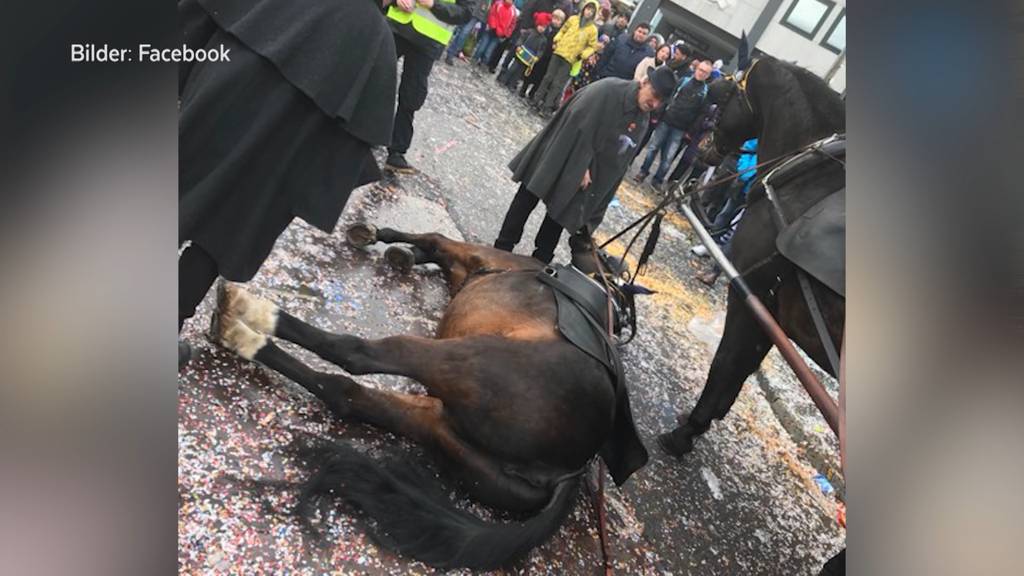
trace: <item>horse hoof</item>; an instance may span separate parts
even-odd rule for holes
[[[217,289],[217,310],[227,316],[243,322],[255,331],[265,334],[273,335],[276,330],[276,326],[278,315],[278,308],[276,304],[253,295],[246,291],[242,285],[228,282],[221,280]]]
[[[686,435],[681,439],[676,437],[674,431],[658,435],[657,442],[664,452],[680,460],[685,455],[692,451],[693,447],[693,435]]]
[[[402,273],[409,273],[415,264],[415,256],[411,249],[403,246],[390,246],[385,252],[384,256],[389,265],[394,269]]]
[[[358,223],[349,227],[346,232],[346,237],[347,241],[351,246],[361,248],[377,242],[377,230],[375,226],[363,223]]]
[[[256,354],[268,341],[266,336],[256,332],[233,316],[221,310],[215,310],[211,317],[211,324],[207,336],[209,340],[215,344],[227,349],[248,360],[253,360]]]

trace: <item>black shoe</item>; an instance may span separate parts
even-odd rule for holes
[[[417,170],[410,164],[407,161],[402,153],[393,152],[389,154],[385,163],[385,167],[395,172],[410,174],[416,173]]]
[[[680,459],[693,450],[693,436],[685,434],[680,434],[680,428],[670,432],[659,435],[656,440],[658,444],[664,452],[678,459]]]
[[[180,370],[192,360],[192,348],[188,343],[182,340],[178,340],[178,369]]]
[[[453,66],[453,59],[450,57],[445,57],[444,62],[445,64],[449,66]]]

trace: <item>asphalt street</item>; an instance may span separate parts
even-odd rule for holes
[[[836,521],[836,496],[824,494],[812,478],[820,472],[842,487],[837,472],[837,444],[775,351],[746,385],[731,413],[697,442],[694,452],[681,462],[660,452],[653,437],[671,428],[678,413],[693,406],[704,383],[724,316],[725,285],[709,289],[694,278],[708,263],[688,253],[696,237],[679,214],[671,212],[664,222],[661,241],[641,284],[657,292],[638,301],[639,334],[623,353],[634,416],[652,460],[621,489],[607,488],[611,554],[617,574],[812,574],[845,543],[845,531]],[[355,250],[344,242],[345,227],[360,221],[416,232],[434,231],[471,242],[492,243],[517,186],[509,180],[508,161],[544,124],[518,98],[496,85],[491,77],[474,77],[463,62],[451,67],[438,63],[431,78],[430,97],[416,119],[416,136],[407,159],[422,171],[418,175],[393,177],[355,191],[334,233],[328,236],[299,221],[289,227],[248,289],[326,330],[373,338],[403,333],[431,336],[448,298],[443,276],[433,267],[403,276],[384,264],[381,246]],[[303,477],[284,449],[298,434],[351,441],[382,457],[428,458],[410,442],[364,425],[338,421],[308,393],[282,376],[209,343],[204,336],[213,303],[209,296],[183,334],[196,346],[196,359],[179,375],[179,571],[183,574],[430,574],[433,569],[378,548],[366,538],[357,517],[346,510],[332,510],[322,519],[323,539],[309,538],[288,511],[295,499],[295,490],[253,486],[268,481],[296,482]],[[586,493],[581,493],[572,514],[556,535],[504,574],[598,574],[602,572],[594,509]],[[657,203],[653,191],[627,183],[620,190],[598,236],[607,237]],[[360,376],[361,384],[422,394],[422,386],[401,377]],[[528,254],[543,213],[537,209],[517,250]],[[458,503],[489,519],[505,517],[452,493]],[[323,371],[341,370],[287,344],[289,350]],[[569,257],[564,239],[555,260]],[[609,251],[621,253],[625,245],[617,241]]]

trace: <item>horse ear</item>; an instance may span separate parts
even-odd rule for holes
[[[742,33],[737,52],[737,71],[741,73],[747,69],[751,64],[750,52],[747,38],[744,30]],[[738,76],[742,76],[739,73]]]

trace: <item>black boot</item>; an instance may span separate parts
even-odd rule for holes
[[[390,152],[385,163],[385,167],[395,172],[411,174],[416,172],[417,170],[405,159],[404,154],[396,152]]]
[[[681,458],[686,454],[692,451],[694,437],[691,430],[684,426],[675,429],[670,432],[662,434],[657,437],[657,441],[660,447],[668,454],[677,458]]]
[[[188,343],[182,340],[178,340],[178,369],[180,370],[192,360],[192,348]]]

